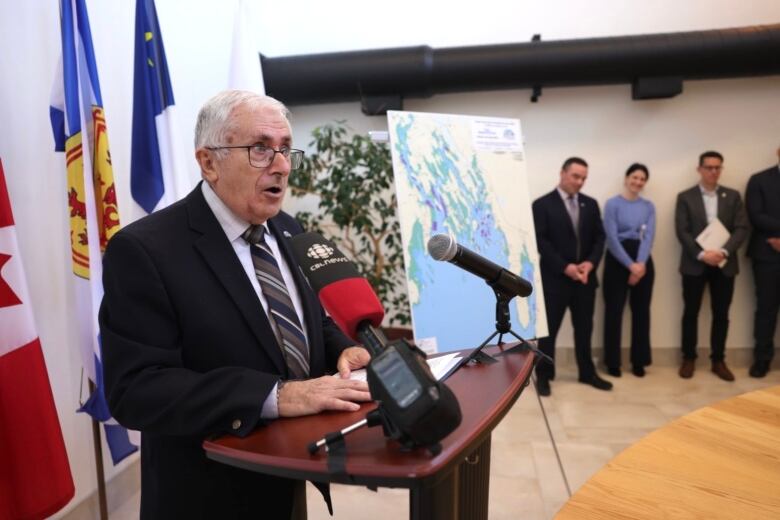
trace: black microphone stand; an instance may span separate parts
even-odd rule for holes
[[[520,343],[513,347],[503,351],[500,355],[504,355],[511,352],[529,350],[533,353],[536,359],[542,359],[553,364],[552,358],[540,351],[533,345],[520,336],[511,329],[511,321],[510,317],[509,302],[515,297],[499,290],[494,282],[487,282],[493,289],[496,299],[496,317],[495,330],[486,340],[463,359],[458,364],[444,379],[453,373],[462,366],[470,362],[481,363],[494,363],[498,361],[492,356],[483,352],[484,347],[488,345],[497,335],[498,339],[497,345],[504,345],[503,336],[509,333],[516,338]]]

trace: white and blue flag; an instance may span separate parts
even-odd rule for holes
[[[78,331],[83,366],[88,378],[95,385],[88,400],[78,409],[104,424],[107,442],[114,465],[138,449],[129,442],[127,430],[116,423],[109,412],[104,393],[102,371],[100,337],[97,314],[103,294],[102,279],[102,255],[108,241],[120,228],[119,213],[110,154],[107,128],[89,22],[85,0],[60,0],[60,11],[62,55],[54,80],[50,112],[56,151],[64,151],[67,176],[67,190],[74,297],[73,307],[78,320],[73,325]]]
[[[153,0],[136,0],[135,46],[131,167],[131,191],[133,199],[148,213],[164,207],[184,196],[191,188],[179,154],[173,125],[174,96],[160,28]]]

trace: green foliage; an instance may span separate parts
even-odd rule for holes
[[[296,216],[308,230],[318,232],[335,242],[348,258],[354,261],[362,275],[368,279],[385,307],[389,324],[410,324],[410,313],[403,270],[403,255],[390,151],[385,143],[374,143],[368,137],[352,133],[344,120],[313,129],[313,141],[308,145],[316,151],[305,156],[302,167],[290,176],[289,185],[293,196],[302,197],[311,194],[318,198],[319,213],[299,212]]]

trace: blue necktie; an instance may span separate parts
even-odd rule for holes
[[[309,373],[309,351],[302,328],[277,262],[264,237],[266,227],[259,225],[248,228],[242,236],[249,244],[254,268],[259,283],[269,307],[269,318],[289,370],[294,378],[301,379],[308,377]]]

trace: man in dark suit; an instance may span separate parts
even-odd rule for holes
[[[565,161],[560,172],[560,181],[556,189],[534,201],[532,209],[540,258],[541,270],[549,332],[549,336],[539,340],[540,350],[554,358],[556,337],[566,310],[570,309],[574,329],[575,355],[579,373],[579,381],[601,390],[610,390],[613,384],[600,378],[596,372],[591,353],[591,340],[596,289],[598,285],[595,271],[603,253],[605,238],[599,207],[597,201],[580,193],[588,174],[588,165],[582,158],[572,157]],[[537,391],[541,396],[551,395],[550,382],[555,376],[555,366],[541,361],[536,367]]]
[[[745,204],[753,229],[747,252],[752,261],[756,294],[756,309],[754,319],[754,362],[749,371],[750,376],[759,378],[765,376],[769,370],[774,353],[774,337],[780,303],[780,166],[776,165],[751,176],[747,187]],[[780,161],[780,146],[776,152]]]
[[[273,418],[313,414],[325,410],[355,410],[370,397],[365,383],[347,380],[350,370],[367,364],[369,353],[345,336],[325,314],[297,268],[287,239],[303,230],[293,218],[280,211],[290,171],[300,165],[303,152],[291,149],[292,137],[285,107],[274,99],[243,91],[226,91],[209,100],[200,111],[196,129],[196,154],[203,180],[185,199],[127,226],[110,240],[104,259],[104,297],[100,312],[106,394],[112,414],[123,426],[142,431],[141,462],[142,468],[141,517],[145,519],[193,518],[291,518],[294,503],[299,504],[302,484],[225,465],[208,459],[200,445],[206,437],[228,433],[243,437]],[[337,367],[342,377],[324,375]]]
[[[684,311],[682,321],[682,347],[683,361],[678,375],[683,378],[693,377],[696,357],[698,315],[705,287],[709,284],[712,315],[710,339],[712,371],[720,378],[727,381],[734,381],[734,376],[725,364],[725,346],[729,321],[729,311],[734,289],[734,279],[739,270],[737,251],[748,235],[748,220],[738,191],[718,185],[723,166],[723,156],[714,150],[700,154],[698,170],[700,183],[678,194],[675,213],[676,234],[682,246],[679,270],[683,279]],[[717,218],[731,235],[720,248],[703,249],[696,240],[700,233]]]

